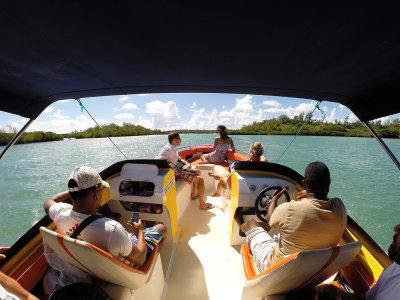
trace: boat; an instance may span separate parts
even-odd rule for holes
[[[166,3],[159,1],[144,3],[120,1],[92,3],[21,2],[3,1],[0,22],[2,41],[0,52],[2,69],[0,79],[0,110],[27,118],[27,123],[1,153],[0,160],[9,151],[21,135],[48,106],[58,100],[127,94],[186,92],[242,93],[302,98],[335,102],[348,107],[370,131],[400,170],[399,161],[371,126],[369,121],[400,112],[397,88],[400,84],[400,49],[398,3],[323,3],[315,1],[300,4],[250,3]],[[112,187],[104,191],[101,213],[126,221],[137,203],[162,205],[162,211],[154,209],[140,214],[145,221],[162,221],[169,229],[168,239],[164,248],[154,252],[141,270],[135,270],[119,263],[101,249],[58,235],[51,220],[46,216],[33,226],[8,250],[6,259],[0,262],[0,270],[15,279],[25,288],[42,299],[46,299],[40,282],[48,267],[43,251],[43,239],[65,258],[99,277],[105,290],[115,299],[256,299],[282,296],[287,292],[300,287],[339,281],[357,293],[365,292],[376,282],[382,270],[392,263],[386,254],[350,216],[339,246],[332,248],[298,253],[280,262],[276,269],[265,274],[257,274],[252,266],[250,254],[233,219],[238,207],[254,207],[255,216],[262,213],[257,204],[278,186],[287,187],[291,199],[301,188],[302,175],[282,164],[245,162],[245,156],[229,152],[226,164],[219,166],[206,164],[198,166],[209,190],[216,186],[208,172],[225,172],[230,161],[239,160],[232,173],[231,196],[213,199],[218,209],[213,210],[214,216],[199,213],[195,201],[190,200],[190,186],[175,182],[173,171],[164,160],[125,160],[112,165],[102,171],[101,175]],[[198,154],[211,152],[212,146],[201,145],[180,150],[181,155],[196,164]],[[139,187],[138,195],[120,194],[120,184],[128,180]]]

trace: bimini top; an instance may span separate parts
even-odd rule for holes
[[[400,7],[399,1],[347,1],[342,3],[322,1],[283,2],[279,1],[247,1],[231,2],[209,1],[183,1],[179,3],[168,1],[4,1],[0,5],[0,110],[34,119],[52,102],[62,99],[134,93],[187,92],[209,92],[242,93],[296,97],[337,102],[347,106],[363,121],[400,112],[400,19],[398,15]]]

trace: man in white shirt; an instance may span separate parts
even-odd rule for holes
[[[203,210],[208,210],[215,206],[211,204],[206,202],[204,190],[204,179],[195,174],[189,174],[181,172],[178,166],[180,161],[184,165],[190,166],[190,163],[179,157],[176,147],[181,144],[181,139],[178,132],[173,132],[168,135],[168,139],[169,143],[161,149],[160,153],[156,157],[156,159],[163,159],[167,160],[175,172],[175,180],[183,180],[189,183],[193,183],[193,187],[191,195],[192,200],[199,199],[199,208]]]
[[[86,166],[81,166],[76,168],[70,175],[68,183],[68,190],[52,196],[44,202],[44,209],[46,213],[54,222],[59,233],[69,236],[73,233],[84,220],[96,214],[99,207],[100,207],[104,188],[109,187],[108,183],[102,180],[99,174],[91,168]],[[140,220],[133,224],[134,233],[132,234],[126,231],[122,224],[112,219],[100,216],[102,217],[95,219],[84,228],[76,238],[92,244],[110,253],[121,260],[139,268],[144,264],[146,257],[158,243],[162,243],[167,233],[167,228],[162,224],[158,224],[152,227],[144,229]],[[56,285],[63,286],[76,282],[86,282],[90,283],[91,277],[87,276],[83,271],[67,263],[52,253],[46,253],[46,257],[53,269],[46,274],[44,281],[45,294],[54,292]],[[72,205],[65,202],[68,198],[72,198]]]

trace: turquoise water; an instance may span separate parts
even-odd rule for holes
[[[351,216],[386,250],[392,239],[394,225],[400,223],[399,210],[399,172],[382,148],[373,138],[320,137],[312,137],[298,136],[279,162],[288,166],[303,174],[305,168],[308,163],[316,160],[325,162],[331,170],[332,182],[330,195],[342,198]],[[86,164],[100,171],[114,163],[125,158],[106,137],[101,139],[70,140],[14,146],[0,162],[0,221],[0,246],[10,246],[28,229],[44,215],[43,202],[52,195],[65,189],[68,176],[75,166]],[[153,158],[167,141],[167,136],[123,137],[112,139],[128,158]],[[266,148],[265,155],[271,162],[276,162],[293,137],[289,136],[232,136],[237,149],[247,151],[250,144],[255,141],[261,141]],[[215,134],[182,134],[182,146],[213,143]],[[400,156],[400,140],[385,140],[395,155]]]

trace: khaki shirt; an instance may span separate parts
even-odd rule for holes
[[[271,228],[280,228],[280,240],[271,251],[267,261],[267,267],[269,267],[280,257],[284,255],[289,255],[303,250],[327,248],[328,247],[333,247],[337,245],[342,235],[347,222],[347,215],[345,207],[342,201],[338,198],[333,198],[328,200],[306,199],[297,201],[293,200],[279,205],[274,211],[271,217],[270,224]]]

